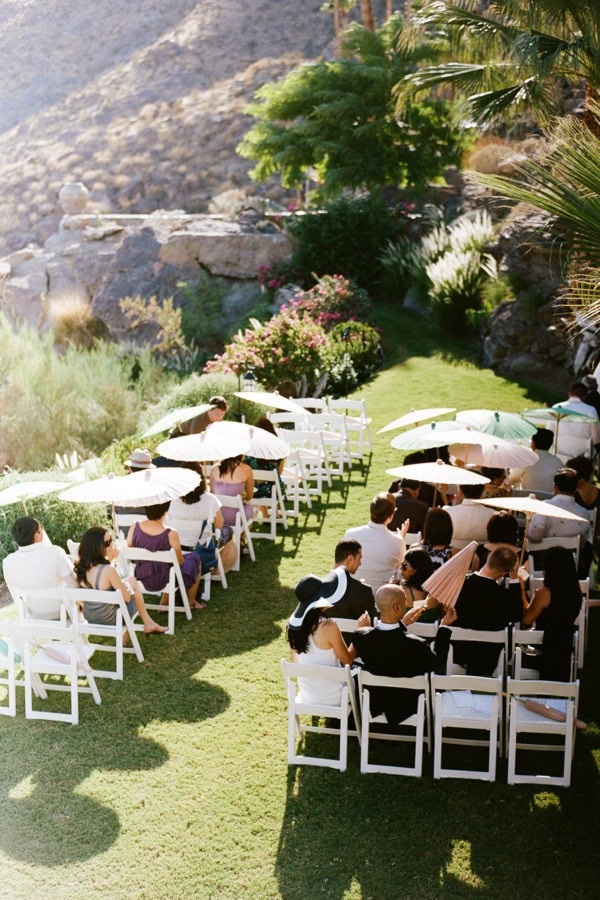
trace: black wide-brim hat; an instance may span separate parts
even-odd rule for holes
[[[347,586],[347,574],[345,569],[340,567],[335,569],[322,579],[312,574],[303,577],[295,587],[295,592],[299,602],[297,606],[289,620],[289,626],[296,628],[301,627],[305,616],[313,608],[327,608],[332,606],[344,596]]]

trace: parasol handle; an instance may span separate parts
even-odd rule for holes
[[[532,515],[531,513],[525,513],[526,519],[525,524],[525,528],[522,546],[519,561],[519,567],[523,565],[524,556],[526,547],[527,538],[529,525]]]

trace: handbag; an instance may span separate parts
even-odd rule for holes
[[[217,551],[217,542],[213,533],[206,544],[201,543],[204,530],[208,520],[204,520],[194,552],[200,556],[202,563],[202,571],[206,573],[210,570],[216,568],[218,564]]]

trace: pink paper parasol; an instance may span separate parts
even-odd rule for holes
[[[423,582],[423,587],[433,597],[446,608],[453,608],[459,595],[470,568],[477,545],[477,541],[473,541],[445,563]]]

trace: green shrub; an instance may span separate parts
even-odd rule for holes
[[[385,286],[387,295],[392,299],[402,299],[410,287],[418,282],[424,285],[425,281],[420,246],[409,238],[403,237],[395,242],[389,240],[380,258],[383,270],[383,282]]]
[[[404,225],[376,195],[354,200],[343,198],[324,206],[323,211],[304,215],[292,220],[288,227],[294,243],[291,265],[298,272],[299,282],[308,288],[321,276],[331,273],[338,273],[355,282],[374,296],[381,290],[384,271],[380,260],[381,254],[388,240],[394,240],[401,232]]]
[[[319,377],[322,361],[322,351],[328,342],[323,328],[307,316],[301,315],[293,309],[285,308],[265,323],[254,321],[251,328],[238,332],[222,353],[207,363],[206,369],[208,373],[234,374],[243,372],[247,369],[253,369],[257,379],[263,388],[276,388],[285,381],[298,382],[304,375],[308,380],[309,390],[313,390]]]
[[[182,329],[187,345],[198,347],[198,372],[202,369],[207,359],[223,346],[223,327],[222,323],[224,299],[228,290],[223,279],[214,278],[203,272],[197,281],[179,284],[187,301],[182,310]]]
[[[55,454],[76,451],[84,458],[91,452],[99,453],[113,437],[119,437],[134,430],[144,401],[155,397],[170,383],[160,368],[145,351],[134,360],[112,344],[99,343],[91,350],[80,350],[71,345],[61,354],[54,349],[52,332],[42,336],[26,325],[12,326],[4,317],[0,317],[0,417],[2,421],[0,436],[0,465],[8,464],[19,469],[38,469],[54,464]],[[133,380],[134,364],[137,374]]]
[[[473,325],[480,317],[474,314],[481,310],[481,289],[486,278],[496,276],[496,264],[492,257],[482,258],[481,254],[475,251],[459,252],[451,250],[436,261],[427,265],[426,270],[430,282],[429,295],[432,307],[443,327],[454,333],[458,333],[467,324]]]
[[[338,324],[330,332],[328,346],[324,354],[324,369],[327,376],[327,392],[332,394],[341,393],[346,394],[365,381],[378,369],[381,363],[381,342],[379,332],[369,325],[361,322],[352,321]]]

